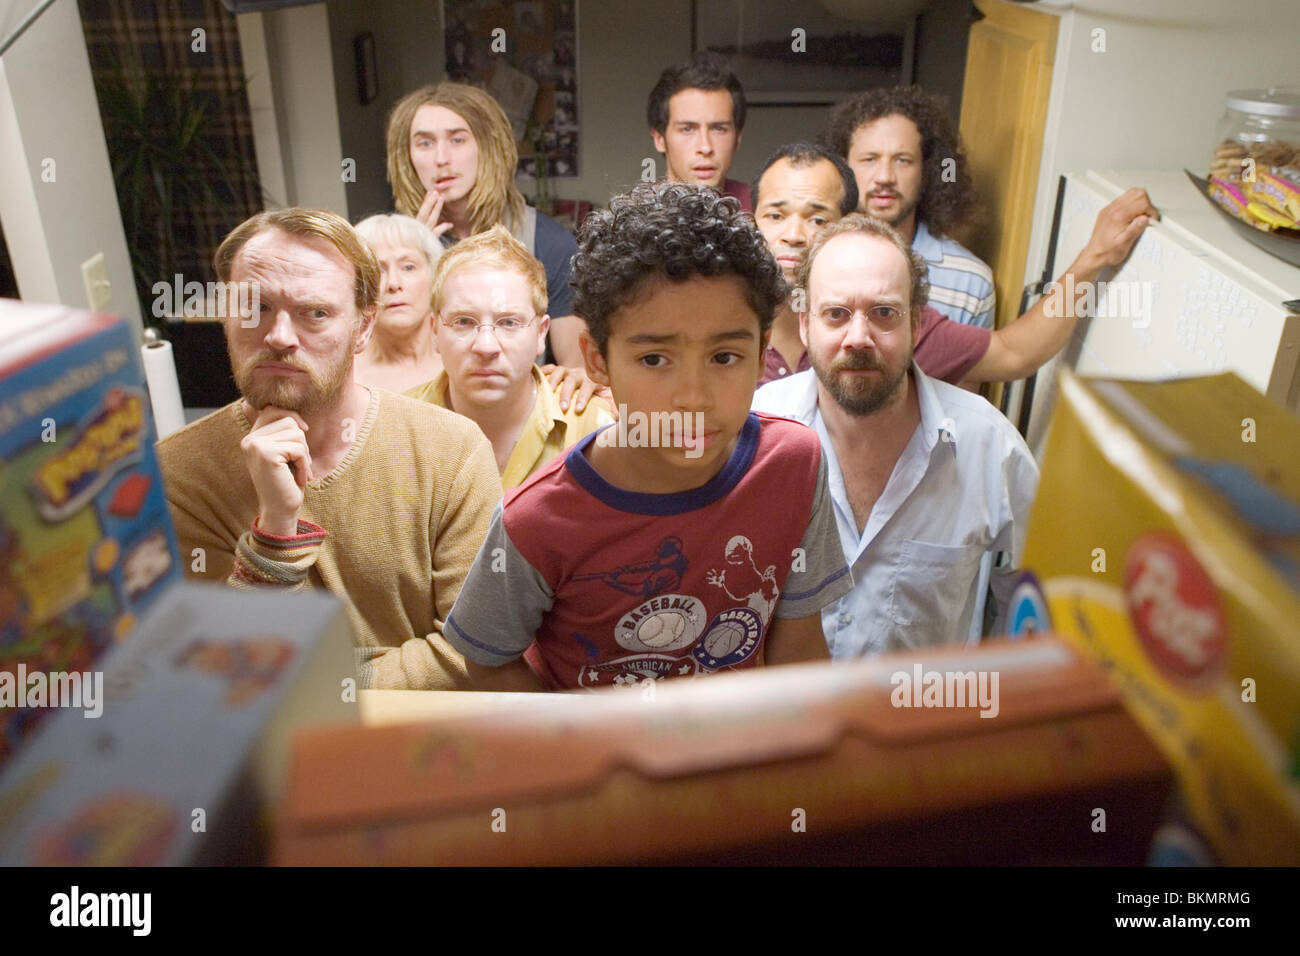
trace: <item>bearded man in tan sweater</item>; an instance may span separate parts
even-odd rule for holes
[[[255,314],[227,314],[223,320],[231,364],[242,398],[171,435],[158,446],[171,515],[192,576],[225,581],[233,587],[325,588],[344,603],[354,630],[360,687],[465,690],[476,686],[475,667],[442,640],[442,627],[483,539],[502,489],[492,447],[474,423],[447,410],[354,381],[353,362],[372,334],[380,288],[380,268],[372,252],[344,219],[326,211],[293,208],[257,214],[232,231],[215,254],[220,280],[254,291]]]

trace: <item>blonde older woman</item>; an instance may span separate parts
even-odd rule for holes
[[[363,384],[400,392],[434,379],[442,371],[443,365],[435,344],[433,331],[432,292],[433,270],[443,250],[435,235],[423,224],[410,216],[392,214],[371,216],[356,225],[356,230],[372,248],[381,267],[380,303],[374,333],[368,346],[355,362],[355,378]]]

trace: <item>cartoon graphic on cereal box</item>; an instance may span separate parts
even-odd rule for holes
[[[59,307],[0,301],[0,324],[6,331],[0,342],[0,671],[15,672],[20,663],[30,670],[67,671],[87,667],[131,632],[141,615],[182,571],[153,448],[155,433],[138,350],[126,324],[118,319]],[[38,721],[21,721],[11,712],[0,712],[0,764]]]
[[[176,814],[168,805],[153,797],[129,793],[101,797],[82,807],[72,818],[42,834],[33,852],[33,862],[45,866],[152,866],[164,859],[178,829]]]
[[[249,637],[233,640],[195,640],[180,651],[174,661],[175,667],[193,670],[225,679],[228,683],[225,705],[233,709],[241,706],[276,684],[284,670],[294,658],[295,649],[292,643],[278,636],[267,635]]]
[[[0,649],[16,644],[22,635],[31,610],[30,601],[18,580],[16,570],[23,558],[21,543],[16,533],[9,527],[4,515],[0,513]]]

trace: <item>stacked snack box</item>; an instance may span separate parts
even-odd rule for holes
[[[1249,180],[1233,181],[1212,177],[1209,182],[1209,195],[1219,205],[1236,218],[1262,231],[1281,231],[1285,236],[1300,230],[1300,168],[1275,168],[1257,171]]]
[[[1053,629],[1095,659],[1113,677],[1132,713],[1177,769],[1187,814],[1221,861],[1231,864],[1300,864],[1300,473],[1296,469],[1300,421],[1235,376],[1225,375],[1158,383],[1137,383],[1065,377],[1044,452],[1042,477],[1023,561],[1042,582]]]
[[[1170,788],[1170,768],[1125,712],[1102,671],[1054,639],[883,657],[849,665],[812,664],[604,691],[484,714],[404,725],[306,730],[294,742],[287,791],[277,825],[276,861],[288,865],[408,864],[757,863],[1137,863],[1142,861]]]
[[[330,595],[232,591],[217,585],[183,582],[168,589],[126,643],[110,651],[96,669],[92,688],[76,708],[62,708],[0,772],[0,865],[131,865],[264,862],[272,808],[282,792],[290,735],[301,723],[344,723],[357,720],[352,637],[343,608]]]
[[[57,306],[36,306],[0,299],[0,506],[0,766],[50,711],[50,697],[60,689],[44,675],[80,673],[131,632],[141,616],[182,572],[153,449],[155,437],[140,356],[124,321]]]

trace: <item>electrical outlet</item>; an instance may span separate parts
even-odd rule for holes
[[[89,309],[93,311],[102,311],[108,308],[111,301],[111,284],[107,272],[104,256],[101,251],[82,263],[81,268]]]

